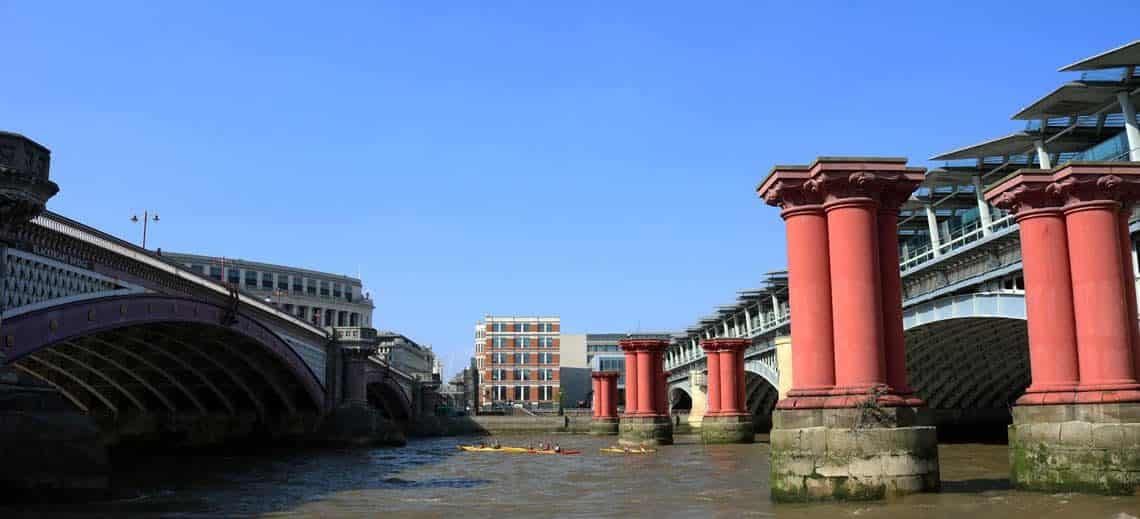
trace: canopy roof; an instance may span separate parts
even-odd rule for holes
[[[1060,68],[1061,72],[1071,71],[1094,70],[1140,65],[1140,39],[1121,46],[1078,61]]]
[[[946,152],[933,156],[929,160],[948,160],[975,159],[987,157],[1016,155],[1034,151],[1034,140],[1048,138],[1040,133],[1022,131]],[[1049,153],[1061,153],[1082,151],[1104,139],[1103,136],[1070,133],[1048,142],[1045,146]],[[928,172],[928,177],[934,172]]]
[[[1033,103],[1011,117],[1016,120],[1033,120],[1051,117],[1081,115],[1091,115],[1112,103],[1116,103],[1116,93],[1121,89],[1120,85],[1091,84],[1086,82],[1072,82],[1061,86]]]

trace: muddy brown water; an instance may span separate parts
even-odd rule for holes
[[[417,440],[402,448],[278,451],[236,456],[154,456],[120,465],[115,478],[118,500],[89,504],[0,506],[0,517],[130,517],[187,518],[271,517],[294,518],[365,517],[623,517],[938,518],[1124,518],[1140,516],[1140,497],[1116,497],[1012,491],[1007,478],[1007,450],[1004,445],[946,444],[939,446],[943,486],[942,493],[915,495],[879,503],[844,503],[778,506],[769,501],[767,438],[753,445],[703,446],[695,436],[678,436],[678,444],[648,456],[603,455],[597,451],[614,439],[582,436],[550,437],[564,448],[583,450],[579,456],[548,456],[458,452],[456,445],[479,441],[470,437]],[[499,437],[504,445],[524,445],[544,437]]]

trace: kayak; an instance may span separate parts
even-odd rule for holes
[[[639,450],[633,449],[627,450],[619,448],[603,448],[599,451],[604,453],[621,454],[650,454],[658,452],[656,449],[649,449]]]
[[[578,450],[564,450],[560,451],[548,450],[530,449],[519,447],[503,447],[497,448],[460,445],[458,449],[468,452],[494,452],[524,454],[551,454],[574,455],[582,453]]]
[[[529,450],[525,448],[517,447],[501,447],[499,448],[462,445],[458,449],[469,452],[493,452],[516,453],[527,453]]]

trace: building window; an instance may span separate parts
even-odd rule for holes
[[[235,285],[240,283],[240,273],[238,269],[234,268],[229,268],[231,269],[227,269],[227,281]]]
[[[506,386],[493,386],[492,389],[493,400],[507,400],[506,391]]]
[[[320,296],[324,297],[328,297],[330,295],[328,283],[327,281],[319,281],[319,290]]]
[[[299,294],[303,292],[302,278],[298,277],[294,277],[292,280],[292,292]]]
[[[316,285],[315,280],[307,279],[305,281],[306,288],[306,292],[308,295],[315,296],[316,294]]]
[[[553,330],[553,324],[551,323],[540,323],[539,326],[540,327],[539,331],[542,332],[552,332]]]
[[[264,272],[260,275],[262,276],[261,283],[261,287],[264,289],[272,290],[274,285],[273,280],[273,273]]]
[[[492,327],[492,331],[495,332],[501,332],[505,331],[504,327],[504,323],[493,323]]]
[[[553,386],[539,386],[539,400],[553,400]]]
[[[209,266],[209,277],[220,281],[222,278],[222,268],[218,266]]]
[[[340,298],[342,295],[342,286],[340,283],[337,283],[333,284],[333,297],[336,298]]]
[[[493,338],[493,347],[496,348],[503,348],[505,343],[505,338],[500,336],[499,336]]]
[[[529,380],[528,374],[526,369],[515,369],[514,374],[515,380]]]
[[[523,401],[531,399],[530,394],[529,387],[525,386],[521,386],[517,388],[519,395],[518,399]]]
[[[528,331],[528,324],[526,323],[518,323],[517,326],[517,331],[520,332],[524,332]]]
[[[549,352],[540,352],[539,355],[539,364],[549,364],[553,363],[553,354]]]
[[[517,353],[516,356],[517,360],[516,364],[526,364],[527,362],[527,354],[525,353]]]
[[[194,265],[190,265],[190,267],[191,271],[196,273],[199,274],[203,274],[204,272],[204,266],[199,264],[192,264]]]
[[[245,287],[256,288],[258,283],[257,275],[257,271],[245,271]]]
[[[286,291],[289,290],[289,284],[288,277],[282,273],[277,276],[277,281],[276,285],[278,290]]]
[[[529,338],[527,337],[518,337],[516,340],[516,346],[520,348],[525,348],[529,347]]]

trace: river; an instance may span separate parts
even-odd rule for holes
[[[458,452],[456,445],[479,441],[470,437],[416,440],[401,448],[275,451],[239,456],[157,456],[120,464],[116,474],[117,500],[91,504],[0,506],[0,518],[47,517],[73,518],[114,517],[197,518],[265,517],[288,518],[372,517],[383,514],[399,517],[651,517],[910,518],[952,518],[991,519],[1015,517],[1118,519],[1140,516],[1140,498],[1018,492],[1010,489],[1007,477],[1007,450],[1004,445],[946,444],[939,446],[943,486],[940,494],[915,495],[880,503],[775,505],[768,500],[768,444],[703,446],[695,436],[679,436],[677,445],[663,448],[655,455],[627,456],[599,454],[598,449],[613,442],[613,438],[557,436],[562,448],[583,450],[578,456],[546,456]],[[498,437],[505,444],[522,445],[542,438]]]

